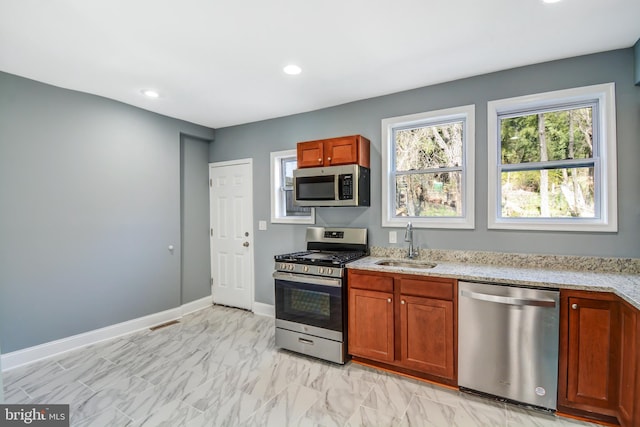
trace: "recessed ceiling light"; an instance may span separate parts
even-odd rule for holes
[[[557,3],[561,1],[562,0],[543,0],[543,2],[548,4]]]
[[[159,98],[160,94],[156,90],[150,89],[145,89],[140,92],[147,97],[152,98]]]
[[[302,71],[300,67],[294,64],[291,64],[284,67],[283,70],[286,74],[292,75],[296,75],[301,73],[301,71]]]

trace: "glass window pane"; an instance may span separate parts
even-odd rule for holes
[[[305,207],[294,205],[293,190],[283,190],[285,201],[285,210],[286,210],[285,214],[287,217],[296,216],[309,216],[311,212],[311,207]]]
[[[396,189],[395,212],[396,217],[462,217],[462,190],[461,186],[462,178],[462,172],[447,172],[445,173],[431,173],[404,175],[396,176]]]
[[[584,159],[593,157],[593,132],[592,113],[593,107],[587,107],[556,111],[537,113],[515,117],[501,119],[500,135],[502,164],[511,164],[571,159]]]
[[[422,170],[443,167],[458,167],[462,166],[463,138],[463,121],[458,122],[426,126],[409,129],[396,130],[394,135],[395,147],[395,171]]]
[[[594,167],[579,168],[507,172],[501,172],[501,216],[512,218],[516,217],[531,218],[551,218],[574,217],[595,218],[594,173]]]
[[[297,158],[286,158],[282,160],[282,181],[285,188],[292,188],[293,184],[293,171],[297,166]]]

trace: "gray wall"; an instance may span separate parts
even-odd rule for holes
[[[210,248],[209,231],[210,225],[209,214],[208,157],[209,141],[187,136],[183,136],[181,142],[181,218],[182,222],[181,231],[182,244],[181,281],[182,285],[181,292],[183,304],[211,295],[210,276]]]
[[[636,85],[640,85],[640,39],[639,39],[634,46],[635,64],[635,83]]]
[[[4,403],[4,396],[3,391],[4,393],[3,386],[3,379],[1,361],[1,357],[0,359],[0,404]],[[1,349],[0,350],[0,354],[2,354]]]
[[[523,67],[375,98],[293,116],[216,130],[216,141],[210,145],[209,160],[213,162],[250,157],[254,159],[256,301],[273,304],[273,255],[300,249],[304,246],[304,226],[269,224],[268,231],[257,231],[257,220],[269,219],[269,152],[294,148],[296,142],[359,133],[371,139],[372,204],[370,208],[317,208],[316,213],[318,225],[368,226],[371,244],[377,246],[404,246],[387,244],[389,228],[381,228],[380,188],[381,178],[381,119],[414,113],[470,104],[476,104],[476,185],[475,230],[415,230],[415,238],[422,248],[481,250],[512,252],[625,257],[640,257],[640,234],[638,228],[640,221],[640,169],[638,165],[640,158],[640,88],[634,86],[634,65],[633,48],[620,50]],[[491,100],[602,83],[615,82],[617,111],[619,232],[615,233],[576,233],[487,230],[487,133],[486,104]]]
[[[165,117],[100,97],[62,89],[0,72],[0,339],[2,351],[9,352],[177,307],[181,304],[180,248],[180,134],[186,134],[212,140],[213,130]],[[173,254],[166,248],[175,245]]]

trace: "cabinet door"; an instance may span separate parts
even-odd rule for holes
[[[393,309],[393,293],[366,290],[350,288],[348,307],[349,312],[348,321],[348,348],[351,355],[382,361],[394,361],[394,332]]]
[[[454,378],[454,325],[453,302],[449,301],[401,295],[401,313],[400,317],[401,327],[401,361],[404,366],[426,373],[452,379]]]
[[[322,141],[310,141],[308,142],[302,142],[297,144],[297,166],[298,168],[323,166],[324,152],[324,145]]]
[[[619,343],[615,337],[619,337],[618,307],[617,302],[606,300],[601,300],[570,297],[568,301],[568,326],[567,383],[567,398],[569,402],[580,404],[579,409],[593,409],[616,410],[617,406],[618,371]],[[607,414],[612,412],[599,410]]]
[[[621,325],[621,354],[619,400],[619,418],[622,426],[631,426],[640,425],[640,419],[636,421],[638,424],[634,424],[634,410],[636,405],[640,405],[640,395],[637,394],[636,390],[640,389],[638,368],[639,362],[637,328],[637,317],[636,310],[622,302],[620,315]]]
[[[351,136],[349,137],[334,138],[326,141],[324,150],[325,158],[324,166],[329,166],[351,164],[358,163],[358,155],[357,136]]]

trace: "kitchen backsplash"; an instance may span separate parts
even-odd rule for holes
[[[606,258],[583,256],[575,256],[531,254],[474,251],[427,249],[420,248],[418,259],[437,262],[464,263],[527,268],[540,268],[552,270],[567,270],[583,272],[619,273],[626,274],[640,274],[640,259],[634,258]],[[371,246],[370,251],[372,257],[407,258],[407,248],[397,247],[381,247]]]

